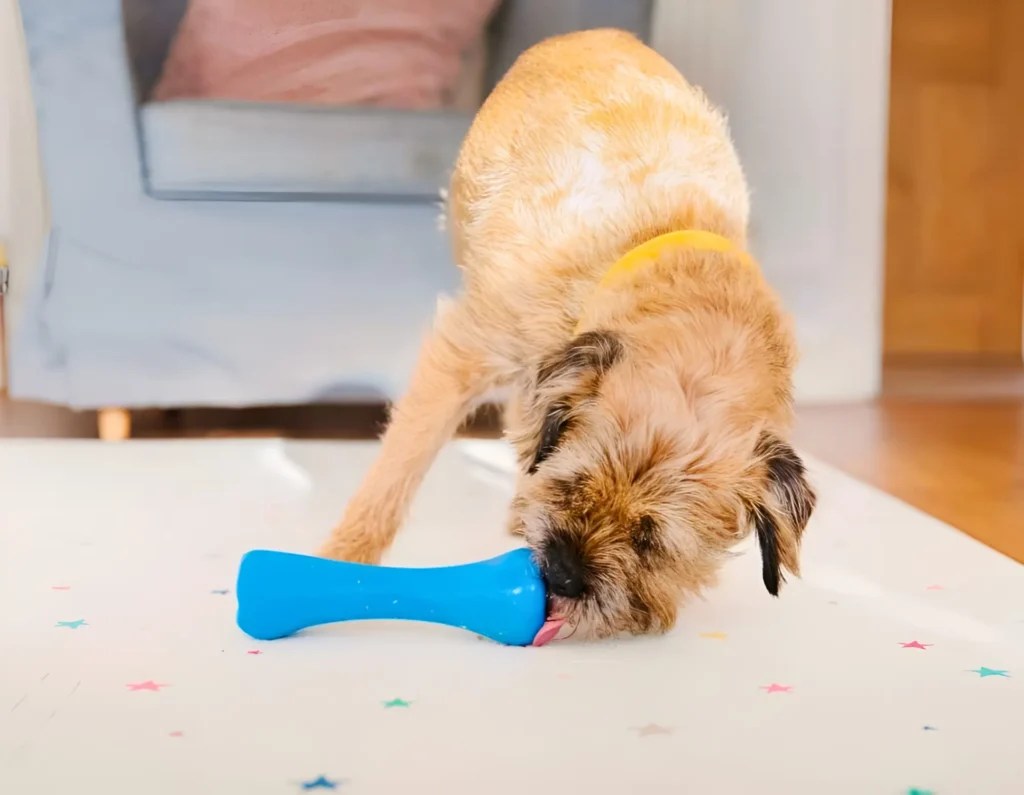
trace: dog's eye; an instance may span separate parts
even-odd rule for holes
[[[632,529],[631,536],[631,541],[634,551],[642,558],[648,558],[660,552],[661,546],[658,534],[658,528],[653,518],[648,515],[643,515],[637,521]]]

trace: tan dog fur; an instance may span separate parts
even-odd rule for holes
[[[609,267],[628,250],[666,231],[707,229],[745,248],[749,205],[744,176],[722,115],[664,59],[627,33],[601,29],[545,40],[522,55],[481,108],[465,140],[451,181],[448,213],[455,258],[464,271],[464,292],[440,308],[406,394],[395,406],[378,457],[321,555],[376,564],[391,543],[433,458],[481,396],[497,386],[512,388],[505,426],[523,467],[511,511],[511,528],[524,535],[549,583],[553,610],[593,635],[663,631],[674,625],[678,605],[711,584],[729,549],[756,528],[764,557],[765,585],[776,594],[784,568],[797,574],[800,537],[815,502],[799,460],[783,439],[789,427],[795,347],[790,325],[758,269],[736,255],[676,246],[608,288],[594,289]]]

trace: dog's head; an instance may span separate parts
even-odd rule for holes
[[[578,628],[599,636],[665,631],[673,626],[680,601],[711,584],[729,548],[755,528],[763,557],[763,581],[770,594],[778,595],[786,571],[798,573],[800,537],[816,501],[799,458],[789,446],[767,431],[735,428],[712,412],[695,411],[676,375],[661,367],[645,367],[632,360],[625,341],[616,334],[594,331],[581,334],[541,364],[521,397],[520,411],[509,431],[524,473],[512,512],[546,579],[553,611]]]

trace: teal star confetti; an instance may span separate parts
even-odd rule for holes
[[[927,790],[916,788],[911,788],[907,790],[906,795],[936,795],[932,790]]]
[[[1002,669],[993,669],[982,666],[978,669],[971,669],[970,672],[977,673],[982,678],[993,676],[1009,678],[1010,675],[1008,670]]]
[[[301,785],[302,789],[306,791],[317,789],[328,789],[333,790],[337,788],[338,783],[327,778],[321,775],[315,780],[308,782],[303,782]]]
[[[87,622],[82,619],[71,621],[58,621],[55,625],[55,627],[65,627],[71,629],[76,629],[82,626],[88,626]]]
[[[404,700],[400,698],[395,698],[391,700],[383,702],[383,706],[386,708],[393,708],[395,707],[406,708],[410,706],[411,702]]]

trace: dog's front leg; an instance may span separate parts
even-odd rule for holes
[[[323,557],[377,564],[392,542],[425,475],[439,450],[458,428],[477,399],[487,391],[491,381],[480,339],[463,316],[459,305],[453,305],[440,314],[432,333],[425,341],[407,392],[392,410],[389,424],[382,439],[382,449],[347,508],[343,518],[319,553]]]

